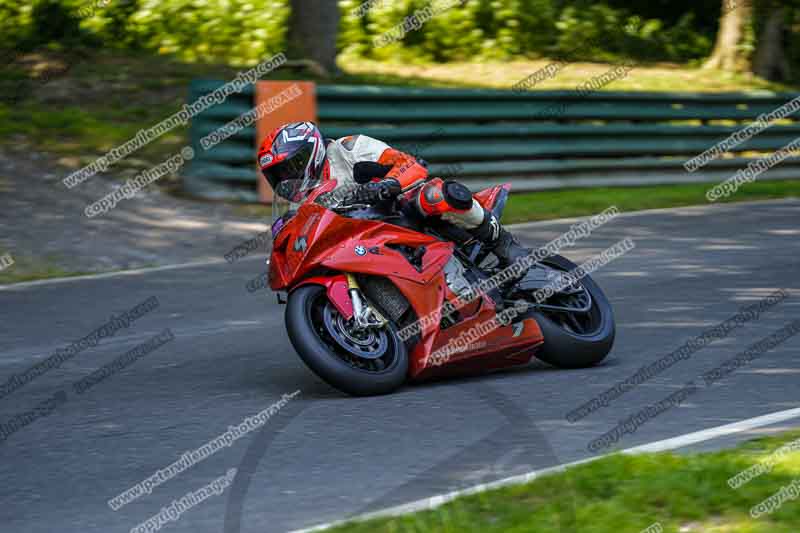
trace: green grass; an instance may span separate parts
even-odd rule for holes
[[[715,183],[635,187],[591,188],[548,190],[524,193],[512,193],[506,206],[502,221],[506,224],[587,216],[599,213],[614,204],[622,211],[629,211],[697,205],[707,205],[706,192]],[[719,201],[727,203],[784,198],[800,198],[800,180],[759,181],[743,186],[737,193]],[[269,219],[272,209],[268,206],[253,204],[234,204],[235,211],[238,215],[256,218],[260,220]]]
[[[512,194],[504,211],[503,222],[507,224],[550,219],[585,216],[598,213],[615,204],[621,211],[626,211],[708,204],[704,194],[714,183],[636,187],[570,189]],[[777,181],[757,181],[743,186],[736,193],[721,201],[734,202],[793,197],[800,197],[800,180],[781,180]]]
[[[750,509],[800,477],[800,452],[785,455],[770,473],[766,473],[735,490],[727,486],[727,480],[784,444],[800,437],[800,432],[796,431],[776,437],[756,439],[734,449],[711,453],[684,455],[666,453],[631,456],[616,455],[570,469],[566,472],[542,477],[527,484],[460,498],[435,510],[399,517],[348,524],[329,530],[333,533],[507,533],[638,533],[657,522],[661,524],[665,532],[710,533],[795,533],[800,530],[800,500],[784,502],[778,510],[756,520],[749,516]]]
[[[636,187],[591,188],[548,190],[543,191],[511,194],[505,209],[502,221],[505,224],[588,216],[598,213],[615,204],[621,211],[632,211],[709,204],[704,196],[713,183]],[[793,180],[757,181],[743,186],[734,195],[721,199],[716,203],[725,203],[786,198],[800,198],[800,179]],[[255,204],[233,204],[237,215],[263,220],[271,217],[271,207]]]
[[[40,150],[55,155],[59,164],[68,170],[77,169],[132,138],[140,129],[152,126],[178,111],[185,102],[190,81],[194,78],[235,76],[236,70],[226,66],[186,64],[161,57],[126,55],[81,50],[68,55],[32,54],[25,57],[23,64],[26,70],[24,98],[13,105],[0,101],[0,145],[13,150]],[[113,176],[152,167],[177,151],[186,143],[188,128],[179,127],[114,166]],[[45,84],[38,82],[36,72],[41,71],[44,65],[70,66],[66,73]],[[0,78],[0,91],[9,91],[19,83],[19,74]]]
[[[70,277],[92,274],[94,272],[71,271],[56,265],[54,260],[46,259],[21,258],[14,256],[15,263],[4,270],[0,271],[0,285],[4,285],[16,283],[46,279]]]
[[[340,56],[339,63],[352,77],[363,76],[382,76],[403,77],[423,86],[459,86],[463,87],[508,88],[551,62],[548,58],[534,59],[515,59],[508,61],[457,62],[433,64],[429,63],[384,62],[344,56]],[[761,91],[788,92],[798,91],[795,85],[773,83],[756,76],[715,70],[707,70],[687,65],[667,63],[647,63],[636,66],[626,77],[616,80],[602,90],[619,91],[697,92]],[[612,63],[598,62],[573,62],[552,78],[536,84],[536,90],[550,90],[573,89],[592,77],[601,75],[613,67]]]

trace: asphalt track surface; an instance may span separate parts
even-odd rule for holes
[[[162,528],[162,532],[271,532],[306,527],[529,471],[593,456],[586,444],[644,406],[660,400],[756,341],[800,317],[800,201],[781,201],[657,211],[620,217],[564,253],[575,261],[586,260],[626,236],[635,240],[636,248],[594,274],[615,309],[618,327],[616,347],[603,366],[579,371],[559,371],[541,363],[510,372],[410,386],[390,396],[360,399],[345,397],[316,378],[299,360],[284,333],[283,310],[269,291],[247,292],[245,284],[265,269],[260,259],[0,289],[0,384],[151,296],[157,296],[160,307],[119,332],[0,399],[0,419],[3,423],[63,390],[67,401],[0,442],[0,531],[18,533],[125,533],[177,499],[237,467],[233,485]],[[800,339],[797,335],[726,378],[624,436],[618,446],[630,447],[800,406]],[[576,423],[566,422],[565,414],[619,381],[778,288],[791,295],[769,311]],[[115,512],[106,501],[295,390],[301,391],[263,426]],[[79,395],[71,385],[166,328],[172,329],[175,339]],[[541,244],[568,229],[570,221],[524,225],[515,230],[528,244]]]

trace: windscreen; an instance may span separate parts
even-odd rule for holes
[[[274,238],[283,226],[293,215],[312,190],[319,185],[319,180],[297,179],[295,180],[286,180],[279,182],[274,190],[274,196],[272,202],[272,234]]]
[[[314,189],[323,183],[318,180],[313,181],[307,180],[287,180],[279,183],[275,190],[272,207],[273,238],[296,211]],[[315,202],[329,209],[334,209],[353,205],[353,194],[358,185],[354,183],[336,187],[335,182],[327,184],[332,190],[322,193],[315,200]]]

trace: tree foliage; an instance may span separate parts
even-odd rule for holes
[[[372,39],[402,23],[405,19],[430,5],[431,0],[372,0],[374,6],[363,16],[352,12],[362,4],[362,0],[338,0],[341,14],[337,48],[342,53],[379,59],[438,61],[500,59],[523,56],[544,57],[571,55],[574,60],[612,60],[624,57],[642,61],[700,61],[711,54],[721,11],[721,0],[657,0],[637,3],[631,0],[607,0],[598,3],[586,0],[468,0],[425,21],[418,30],[407,32],[399,41],[376,49]],[[286,50],[289,0],[31,0],[0,0],[0,48],[30,49],[42,46],[83,44],[95,47],[150,50],[192,61],[221,61],[234,64],[254,63],[265,56]],[[788,60],[796,62],[800,54],[798,0],[787,0],[785,13],[787,33],[784,43]],[[586,46],[589,41],[600,43],[600,47]]]
[[[426,0],[398,0],[380,2],[363,17],[351,13],[359,4],[359,0],[345,0],[340,3],[344,13],[339,47],[345,52],[374,58],[399,57],[440,61],[474,59],[501,59],[516,56],[544,56],[584,50],[586,42],[592,40],[604,43],[603,55],[605,59],[624,56],[645,60],[664,60],[681,61],[703,57],[710,51],[712,38],[693,27],[694,15],[688,11],[670,26],[658,19],[649,18],[646,11],[611,7],[605,4],[543,0],[467,0],[464,6],[443,12],[424,24],[421,29],[409,33],[398,43],[376,50],[371,47],[372,37],[387,31],[427,4]],[[579,59],[601,59],[595,50],[588,48]]]

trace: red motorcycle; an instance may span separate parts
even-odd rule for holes
[[[392,392],[408,380],[420,380],[442,375],[499,369],[527,364],[533,356],[561,368],[582,368],[600,363],[610,351],[616,334],[612,310],[602,291],[589,276],[561,287],[544,301],[534,295],[577,265],[556,254],[536,263],[522,279],[495,286],[486,284],[499,271],[496,258],[470,238],[455,241],[440,221],[419,219],[409,204],[410,191],[387,205],[373,206],[352,203],[348,195],[336,194],[334,181],[312,186],[289,181],[280,183],[273,204],[273,246],[269,268],[269,285],[287,305],[285,320],[290,341],[308,367],[331,386],[351,395],[372,395]],[[501,216],[510,188],[508,184],[480,191],[475,197],[483,207]],[[498,322],[497,317],[511,309],[520,309],[510,319]]]

